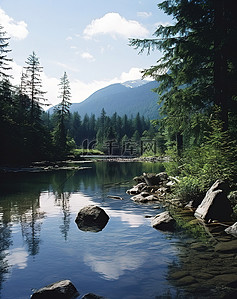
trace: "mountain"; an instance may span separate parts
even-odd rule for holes
[[[158,87],[158,83],[154,81],[136,80],[134,81],[128,81],[124,83],[120,84],[120,83],[110,85],[97,91],[90,96],[82,102],[78,103],[73,103],[70,108],[70,112],[78,112],[82,119],[87,112],[89,116],[94,113],[97,118],[99,116],[103,107],[107,115],[110,116],[116,111],[118,115],[122,116],[127,113],[128,117],[133,116],[135,117],[138,112],[146,118],[151,119],[158,119],[158,94],[151,90]]]

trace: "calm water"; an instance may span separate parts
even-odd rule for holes
[[[70,279],[78,290],[81,296],[89,292],[112,299],[121,298],[131,299],[148,298],[183,298],[182,290],[178,290],[168,281],[167,276],[171,269],[179,266],[180,251],[184,250],[182,238],[191,242],[187,237],[180,234],[162,233],[152,228],[150,224],[151,219],[144,216],[153,216],[162,211],[157,204],[151,205],[140,205],[131,201],[129,196],[124,192],[133,185],[132,178],[145,172],[158,172],[162,170],[161,165],[148,163],[110,163],[101,162],[88,164],[92,168],[76,171],[59,171],[50,173],[18,174],[1,178],[0,187],[0,228],[1,232],[0,249],[0,298],[9,299],[30,298],[33,290],[63,279]],[[93,204],[103,208],[111,218],[103,230],[97,233],[80,231],[75,222],[76,215],[81,208]],[[110,199],[108,195],[120,195],[124,200]]]

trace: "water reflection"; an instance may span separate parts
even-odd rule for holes
[[[152,259],[149,255],[149,250],[153,251],[157,244],[146,244],[146,237],[149,241],[154,230],[145,231],[149,225],[149,221],[141,212],[141,207],[136,205],[126,197],[125,190],[131,186],[131,178],[145,172],[158,172],[162,170],[161,165],[136,163],[131,164],[125,163],[101,163],[92,164],[90,169],[75,171],[60,171],[53,173],[15,174],[1,177],[0,184],[0,287],[6,298],[13,298],[11,285],[17,285],[18,290],[25,294],[33,287],[41,287],[39,276],[45,277],[44,266],[50,274],[52,270],[49,265],[50,256],[53,256],[53,276],[61,278],[59,274],[64,272],[69,267],[68,274],[78,277],[78,267],[72,265],[76,256],[81,268],[85,267],[82,262],[93,271],[88,273],[89,277],[97,274],[105,280],[112,281],[120,279],[129,271],[140,270],[148,260],[152,265]],[[95,238],[90,237],[88,233],[82,232],[78,235],[78,230],[74,221],[77,213],[83,207],[91,204],[101,206],[112,219],[101,233]],[[107,194],[118,195],[122,192],[125,197],[124,201],[107,198]],[[137,228],[141,228],[142,240],[137,237]],[[154,213],[153,207],[146,207],[146,213]],[[86,271],[80,278],[87,277]],[[22,275],[18,275],[16,271],[22,271]],[[22,294],[22,299],[28,296]],[[159,260],[164,260],[160,255]],[[63,262],[63,268],[59,267]],[[34,270],[37,264],[37,272]],[[6,279],[7,285],[3,284]],[[129,234],[128,228],[132,230]],[[61,242],[60,237],[65,242]],[[142,276],[146,276],[145,271]]]
[[[6,252],[5,252],[8,262],[9,266],[16,267],[19,269],[23,269],[27,267],[27,263],[28,255],[27,251],[23,248],[15,248],[11,250],[6,250]]]
[[[85,253],[84,258],[84,262],[90,266],[94,272],[97,272],[102,275],[104,279],[109,280],[116,280],[123,275],[125,270],[133,271],[141,267],[143,263],[146,259],[147,255],[145,252],[141,252],[138,254],[134,255],[133,252],[127,252],[127,250],[123,252],[114,252],[111,256],[111,252],[109,250],[109,254],[94,255],[90,253]]]

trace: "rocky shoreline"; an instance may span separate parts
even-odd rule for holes
[[[220,180],[216,181],[207,192],[205,197],[199,202],[192,202],[186,203],[174,197],[172,193],[172,187],[179,182],[176,178],[169,177],[166,173],[160,173],[158,174],[144,174],[133,179],[137,183],[131,189],[127,190],[128,194],[132,195],[131,200],[140,204],[146,204],[158,202],[165,208],[165,212],[160,213],[151,218],[151,226],[158,230],[171,233],[181,229],[186,231],[187,234],[191,233],[192,239],[186,244],[180,244],[179,264],[170,268],[167,279],[178,288],[186,293],[185,298],[197,298],[197,293],[199,298],[237,298],[237,228],[236,215],[233,214],[233,208],[237,206],[237,190],[229,194],[229,189],[226,183]]]
[[[228,187],[225,182],[218,180],[211,187],[207,192],[205,197],[198,204],[193,202],[185,203],[178,199],[173,197],[172,190],[173,186],[179,183],[179,178],[169,177],[165,171],[157,174],[145,173],[134,178],[135,184],[132,188],[127,191],[133,201],[139,204],[159,203],[165,210],[151,218],[151,226],[155,229],[165,232],[173,233],[181,229],[190,230],[200,229],[195,237],[185,243],[180,244],[179,263],[170,267],[167,276],[168,280],[185,294],[183,298],[192,298],[198,294],[199,298],[233,298],[237,296],[237,235],[236,231],[237,227],[237,223],[232,220],[233,205],[237,205],[237,197],[230,199],[228,196]],[[104,210],[96,206],[86,206],[80,210],[75,221],[80,230],[96,233],[102,230],[110,219]],[[47,298],[47,294],[58,295],[67,294],[68,298],[73,298],[77,297],[79,293],[69,280],[57,282],[38,290],[33,293],[32,298]],[[105,298],[88,292],[83,298]],[[123,200],[118,195],[111,198]],[[200,230],[203,234],[200,238]]]
[[[226,227],[225,232],[237,238],[237,222],[234,222],[233,213],[233,209],[237,204],[237,191],[232,193],[232,200],[229,195],[229,188],[226,182],[221,180],[217,180],[206,193],[205,197],[197,202],[197,200],[188,202],[184,202],[177,198],[176,199],[172,193],[172,189],[174,185],[179,183],[179,178],[171,177],[166,173],[162,172],[158,174],[144,174],[133,179],[137,183],[131,189],[127,190],[128,195],[132,195],[131,200],[138,203],[161,202],[166,207],[169,212],[172,211],[175,215],[175,211],[190,212],[194,218],[207,227],[210,224],[217,223],[223,227]]]
[[[126,162],[149,162],[153,163],[160,162],[168,162],[170,158],[166,157],[138,157],[134,158],[124,157],[100,156],[101,157],[95,156],[89,156],[87,157],[83,157],[82,160],[73,160],[57,161],[53,162],[49,161],[45,161],[35,162],[30,165],[14,166],[0,166],[0,174],[13,173],[31,173],[46,172],[64,170],[79,170],[89,168],[85,167],[77,166],[77,164],[87,164],[95,162],[119,162],[117,163]]]

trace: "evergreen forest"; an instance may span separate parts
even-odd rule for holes
[[[82,120],[78,113],[70,114],[69,109],[71,104],[70,83],[65,72],[60,80],[59,91],[60,103],[56,106],[51,116],[43,108],[47,103],[46,94],[42,87],[40,75],[42,71],[38,58],[34,52],[27,58],[25,67],[23,68],[20,86],[12,86],[8,75],[10,58],[9,39],[2,26],[0,29],[0,123],[1,137],[0,164],[19,163],[29,163],[33,161],[63,159],[82,150],[96,150],[109,154],[124,154],[128,148],[131,155],[145,154],[142,149],[145,140],[156,143],[156,149],[147,150],[146,154],[166,155],[171,161],[166,165],[168,174],[180,176],[181,180],[178,191],[180,196],[193,197],[201,193],[218,178],[228,180],[233,187],[236,183],[237,163],[237,130],[236,126],[237,114],[237,53],[235,47],[237,43],[237,13],[234,0],[167,0],[158,4],[158,8],[174,19],[171,25],[158,25],[152,39],[130,39],[130,46],[142,52],[161,51],[162,57],[149,68],[143,70],[143,77],[150,76],[160,84],[154,92],[158,93],[161,119],[150,122],[138,114],[132,118],[122,115],[107,116],[104,108],[98,118],[88,112]]]
[[[155,91],[160,95],[159,99],[161,120],[156,122],[158,126],[160,134],[164,136],[167,154],[171,159],[171,163],[167,163],[167,171],[171,174],[180,176],[181,180],[177,192],[179,196],[190,200],[205,192],[217,179],[227,180],[232,187],[236,188],[237,176],[237,130],[236,126],[237,116],[237,53],[235,47],[237,43],[237,13],[234,0],[167,0],[158,4],[158,8],[173,18],[173,23],[165,26],[160,25],[154,33],[154,39],[130,39],[130,45],[141,52],[161,51],[163,55],[154,65],[143,71],[144,77],[151,76],[161,84]]]
[[[141,144],[142,140],[154,140],[155,129],[148,119],[146,119],[138,113],[133,118],[126,115],[120,116],[115,113],[110,117],[106,115],[106,111],[103,108],[100,116],[96,118],[94,114],[89,115],[89,111],[83,118],[76,112],[70,113],[71,99],[70,84],[66,71],[61,78],[57,93],[60,103],[54,107],[53,113],[46,112],[48,104],[47,93],[42,88],[41,74],[43,70],[35,51],[26,60],[22,73],[20,86],[12,86],[9,73],[10,68],[9,47],[9,40],[3,27],[0,27],[0,49],[1,53],[0,60],[0,125],[1,140],[0,155],[0,164],[5,166],[14,165],[28,165],[36,161],[49,161],[62,160],[70,158],[79,159],[81,155],[94,153],[98,154],[121,155],[139,155],[141,152]]]

